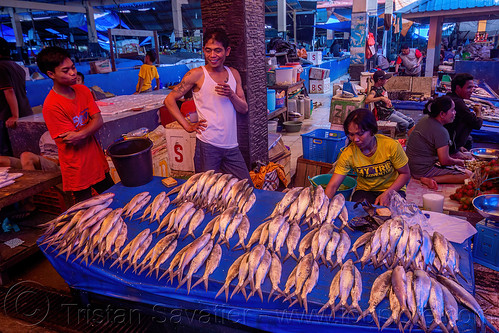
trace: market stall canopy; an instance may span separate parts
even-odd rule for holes
[[[444,23],[452,22],[460,22],[478,20],[499,19],[499,4],[497,0],[473,0],[461,1],[439,0],[419,0],[396,11],[395,13],[400,15],[404,18],[412,21],[425,24],[429,23],[430,17],[442,17]]]

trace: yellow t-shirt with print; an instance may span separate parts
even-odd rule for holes
[[[159,79],[159,75],[156,67],[152,65],[144,64],[140,67],[139,76],[139,82],[141,77],[142,79],[143,77],[143,85],[141,91],[145,91],[151,88],[151,83],[154,78]],[[137,83],[136,90],[137,92],[139,88],[139,83]]]
[[[398,176],[397,170],[408,163],[408,159],[402,147],[399,142],[380,134],[376,134],[377,144],[377,151],[370,157],[365,156],[355,144],[351,143],[344,149],[338,159],[334,172],[346,176],[351,169],[357,173],[357,190],[372,191],[384,191],[390,187]],[[404,186],[401,190],[406,190]]]

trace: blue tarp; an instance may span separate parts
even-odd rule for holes
[[[499,123],[484,120],[482,126],[480,130],[472,130],[471,135],[476,142],[499,143]],[[427,102],[405,101],[401,101],[396,100],[392,101],[393,107],[397,110],[401,111],[406,110],[424,110],[424,106]],[[499,100],[493,99],[487,99],[497,106],[499,108]],[[487,89],[484,85],[482,88]]]
[[[331,282],[338,269],[331,271],[326,266],[321,265],[318,283],[308,297],[309,314],[297,305],[288,308],[288,303],[266,301],[271,287],[268,277],[262,286],[264,302],[255,296],[246,301],[240,292],[227,302],[224,296],[214,297],[224,282],[229,266],[244,252],[240,251],[229,251],[224,245],[220,265],[210,277],[208,292],[200,285],[192,289],[188,296],[185,284],[177,290],[177,280],[171,285],[164,280],[158,281],[153,277],[138,276],[129,270],[125,273],[115,267],[109,268],[111,260],[106,261],[105,265],[95,264],[88,267],[77,262],[71,263],[73,256],[66,262],[63,256],[56,257],[57,251],[41,246],[42,250],[57,271],[71,288],[120,299],[148,304],[155,307],[166,307],[178,312],[184,309],[202,311],[254,328],[275,332],[330,331],[337,328],[343,332],[355,332],[378,331],[370,316],[356,324],[357,317],[348,316],[332,318],[329,310],[319,315],[318,311],[327,300]],[[271,213],[276,203],[283,197],[283,193],[259,190],[255,190],[257,201],[248,214],[251,224],[250,235],[263,219]],[[149,184],[132,188],[125,187],[120,183],[109,189],[116,194],[111,208],[123,207],[135,195],[143,191],[149,191],[154,198],[160,191],[168,190],[161,184],[161,178],[155,177]],[[469,239],[462,244],[454,244],[461,258],[461,270],[469,283],[460,281],[468,291],[473,292],[474,286],[473,265]],[[362,270],[363,290],[360,306],[366,310],[373,280],[385,270],[373,270],[371,265]],[[469,310],[460,306],[458,326],[460,332],[475,332],[475,318]],[[128,229],[128,242],[144,229],[150,227],[152,232],[158,227],[157,223],[151,224],[127,221]],[[291,258],[283,264],[280,288],[284,289],[285,281],[297,263]],[[377,308],[381,323],[390,316],[389,304],[386,298]],[[346,202],[350,217],[366,214],[361,208],[353,209],[353,202]],[[196,232],[197,237],[213,217],[208,213]],[[175,253],[191,242],[192,238],[179,242]],[[354,242],[362,233],[347,231]],[[431,311],[426,311],[426,322],[432,322]],[[193,280],[196,281],[204,271],[203,267]],[[171,258],[162,266],[162,270],[168,268]],[[392,324],[387,330],[392,332],[398,329]],[[151,248],[159,239],[154,236]],[[230,241],[232,246],[237,242],[236,237]],[[230,293],[237,282],[237,278],[232,284]],[[350,252],[346,258],[356,258]],[[286,254],[285,246],[281,251],[282,256]],[[302,237],[307,233],[302,226]]]

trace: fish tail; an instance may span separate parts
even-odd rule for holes
[[[288,307],[290,307],[298,302],[298,299],[295,299],[293,302],[292,301]]]
[[[230,294],[230,299],[232,299],[232,298],[241,288],[242,287],[238,284],[234,289],[231,295]]]
[[[365,316],[369,313],[369,309],[367,309],[361,313],[356,321],[357,322],[358,322],[362,319],[366,317]]]
[[[380,326],[378,317],[375,310],[371,312],[372,317],[376,324],[379,330],[380,328]]]
[[[329,301],[325,303],[318,312],[319,314],[323,312],[323,311],[329,307],[330,303],[330,301]]]
[[[387,327],[393,322],[393,318],[391,317],[387,319],[384,324],[381,328],[381,331]]]
[[[158,281],[159,281],[169,273],[169,271],[167,270],[159,277]],[[159,269],[155,272],[157,273],[156,275],[160,274],[159,273]]]
[[[199,284],[204,281],[204,278],[202,277],[198,279],[191,288],[193,288]]]

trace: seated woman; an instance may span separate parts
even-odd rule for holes
[[[339,157],[333,175],[326,188],[325,193],[330,198],[334,195],[349,171],[353,169],[357,174],[357,187],[352,197],[352,201],[360,201],[364,199],[371,203],[383,205],[389,205],[389,195],[391,191],[396,191],[405,198],[405,186],[410,179],[408,160],[399,142],[380,134],[376,134],[378,130],[376,120],[372,112],[367,109],[356,109],[348,115],[344,123],[344,130],[350,141],[349,145],[345,148]]]
[[[431,189],[438,189],[437,183],[464,183],[464,179],[471,177],[471,172],[463,168],[458,168],[455,166],[464,166],[464,160],[450,157],[449,153],[450,137],[448,132],[443,125],[450,123],[454,120],[456,112],[454,108],[455,104],[449,96],[443,96],[427,103],[423,112],[428,115],[420,120],[411,133],[407,142],[406,152],[409,159],[409,165],[412,176],[420,181]]]

